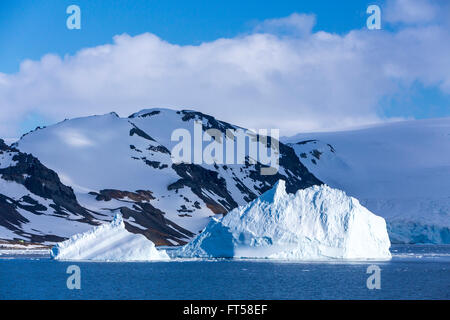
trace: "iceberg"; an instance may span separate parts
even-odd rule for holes
[[[121,214],[116,214],[112,222],[98,226],[87,232],[74,235],[69,239],[55,245],[51,250],[51,257],[56,260],[82,260],[105,261],[150,261],[167,260],[170,258],[165,251],[156,249],[155,244],[140,234],[134,234],[127,231]]]
[[[356,260],[387,260],[392,257],[389,250],[390,244],[385,221],[382,217],[377,216],[361,205],[357,199],[347,196],[344,192],[325,185],[315,186],[298,191],[295,195],[286,193],[284,180],[279,180],[275,186],[248,204],[234,209],[221,219],[212,219],[205,229],[189,243],[173,252],[176,257],[191,258],[263,258],[289,260],[324,260],[333,259]]]

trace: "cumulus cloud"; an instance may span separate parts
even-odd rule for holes
[[[149,33],[132,37],[126,34],[116,36],[111,44],[84,49],[72,56],[47,55],[38,61],[24,61],[16,74],[0,74],[0,136],[18,135],[18,124],[27,113],[34,112],[55,120],[86,115],[107,113],[113,111],[125,116],[146,107],[163,107],[195,109],[239,125],[252,128],[282,128],[281,135],[313,130],[327,130],[377,122],[385,120],[380,112],[380,102],[418,83],[439,88],[445,94],[450,94],[449,28],[444,24],[435,23],[427,18],[425,24],[403,26],[392,31],[359,29],[340,35],[313,30],[315,16],[294,14],[286,18],[265,21],[251,34],[228,39],[220,39],[195,46],[182,46],[171,44]],[[294,31],[284,32],[290,28]]]

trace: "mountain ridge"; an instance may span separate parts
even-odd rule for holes
[[[254,163],[246,156],[245,164],[217,164],[173,163],[170,152],[175,144],[170,135],[175,129],[182,128],[191,132],[195,121],[201,122],[203,134],[208,128],[222,131],[241,128],[219,120],[212,116],[192,110],[174,110],[162,108],[140,110],[126,118],[120,118],[115,111],[102,115],[75,118],[29,132],[12,146],[22,152],[31,154],[45,166],[56,172],[62,183],[72,188],[80,205],[91,213],[93,223],[100,223],[111,220],[115,213],[122,213],[127,230],[143,234],[158,245],[183,245],[205,227],[212,216],[225,214],[232,209],[255,198],[270,188],[279,179],[286,179],[289,192],[322,183],[304,167],[292,149],[280,143],[280,168],[277,174],[264,176],[260,171],[262,164],[258,162]],[[72,232],[61,232],[56,225],[48,225],[61,238],[68,238]],[[0,238],[12,238],[10,233],[0,231]],[[37,234],[45,235],[46,231],[34,228]],[[80,232],[89,227],[81,222]],[[6,191],[0,188],[0,194]]]

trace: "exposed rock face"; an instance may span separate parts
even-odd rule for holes
[[[215,214],[224,214],[238,205],[227,191],[226,183],[224,178],[219,177],[218,172],[206,169],[198,165],[192,164],[173,164],[172,167],[181,178],[174,183],[168,186],[168,190],[173,190],[177,191],[182,188],[187,187],[191,189],[193,193],[199,197]],[[222,198],[217,201],[204,193],[203,190],[207,190],[212,194],[214,194]]]
[[[133,209],[126,207],[119,208],[124,218],[128,219],[132,218],[134,223],[132,224],[127,223],[126,227],[130,232],[143,234],[154,243],[158,246],[163,245],[167,246],[174,245],[181,245],[188,242],[182,239],[188,239],[194,236],[195,234],[181,227],[165,217],[165,213],[151,205],[150,203],[138,203],[140,204],[135,204]],[[145,226],[145,230],[135,225]]]
[[[135,192],[115,190],[113,189],[108,189],[104,190],[100,190],[99,193],[93,192],[89,193],[96,196],[96,200],[101,201],[109,201],[113,199],[121,200],[127,198],[133,201],[137,202],[150,201],[155,199],[151,191],[145,190],[138,190]]]
[[[164,216],[164,212],[154,207],[150,202],[155,199],[151,191],[145,190],[138,190],[134,192],[107,189],[105,190],[100,190],[99,193],[94,192],[90,192],[90,195],[95,195],[95,200],[108,202],[114,200],[118,203],[122,202],[123,205],[114,208],[111,212],[119,211],[126,220],[131,222],[126,222],[125,226],[128,231],[145,235],[150,240],[158,246],[163,245],[168,246],[176,244],[184,244],[187,242],[180,239],[186,239],[195,235],[193,233],[179,226]],[[131,207],[124,204],[133,204]]]

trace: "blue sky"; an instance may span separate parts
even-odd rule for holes
[[[35,128],[71,117],[105,112],[113,109],[124,116],[139,108],[160,105],[171,107],[191,107],[245,126],[277,126],[271,119],[271,107],[286,110],[284,119],[281,114],[278,123],[286,123],[286,132],[313,130],[329,130],[394,119],[442,117],[450,116],[450,92],[444,70],[438,63],[448,48],[438,37],[446,37],[450,28],[439,21],[446,21],[439,12],[441,1],[432,2],[433,7],[423,0],[351,1],[210,1],[127,1],[3,0],[0,4],[0,73],[6,81],[3,89],[0,76],[0,100],[5,108],[16,108],[16,116],[0,116],[0,135],[16,136]],[[94,79],[88,88],[80,86],[88,80],[80,78],[80,83],[74,84],[60,75],[79,63],[76,70],[88,75],[90,71],[84,70],[86,63],[77,52],[83,49],[101,50],[102,45],[109,44],[121,54],[121,59],[129,59],[129,53],[122,53],[144,47],[142,55],[131,69],[137,70],[165,57],[156,55],[144,60],[150,44],[162,52],[167,49],[166,42],[173,46],[168,52],[178,51],[173,58],[185,57],[194,45],[195,56],[204,54],[203,47],[215,49],[221,45],[220,38],[230,39],[230,54],[239,52],[236,65],[241,70],[255,61],[240,58],[248,55],[268,53],[260,45],[269,43],[272,52],[285,47],[289,49],[278,54],[285,59],[309,59],[305,52],[311,52],[312,57],[321,56],[316,65],[298,65],[295,73],[286,71],[284,59],[270,71],[254,65],[247,71],[248,79],[240,85],[218,85],[211,89],[211,93],[237,107],[225,113],[227,105],[216,103],[212,97],[198,98],[204,91],[202,81],[185,93],[178,88],[194,86],[187,76],[161,77],[161,85],[177,83],[179,95],[173,97],[173,91],[152,93],[162,89],[154,84],[160,80],[152,74],[131,73],[120,82],[104,85]],[[265,21],[278,21],[290,28],[308,28],[284,19],[296,13],[302,15],[315,16],[315,24],[305,39],[281,35],[263,28]],[[332,62],[321,63],[329,58],[327,52],[336,52],[337,58],[331,58],[352,65],[345,57],[354,53],[356,64],[362,71],[358,72],[344,68],[342,88]],[[366,9],[369,4],[378,4],[382,9],[382,31],[367,32],[365,27],[367,18]],[[212,59],[185,71],[196,78],[195,70],[208,70],[201,78],[205,81],[215,74],[221,74],[223,60]],[[82,30],[67,30],[66,25],[66,7],[76,3],[81,9]],[[377,42],[384,48],[378,56],[369,52],[343,51],[342,47],[355,46],[370,37],[365,46]],[[371,58],[375,64],[386,60],[382,55],[390,52],[390,45],[397,51],[396,58],[386,63],[384,76],[374,75],[370,65]],[[131,96],[130,89],[114,93],[114,97],[109,98],[112,88],[123,87],[130,81],[150,81],[140,91]],[[117,60],[111,60],[102,72],[114,78],[114,71],[119,69]],[[412,36],[404,36],[409,32],[425,33],[434,27],[433,35],[420,37],[421,44]],[[329,37],[338,36],[331,49],[327,50],[321,32]],[[326,101],[322,89],[328,86],[333,93],[333,99]],[[237,73],[224,73],[222,83],[229,83],[228,78],[240,77]],[[125,33],[132,37],[119,43],[112,38]],[[438,57],[427,58],[421,50],[428,47]],[[268,36],[262,40],[255,35],[260,25]],[[19,68],[27,60],[34,60],[33,68]],[[235,110],[242,110],[243,105],[249,110],[237,119]],[[53,74],[47,70],[48,60],[58,73]],[[172,71],[174,66],[166,63],[157,66]],[[25,88],[30,89],[28,100],[21,96]],[[415,55],[411,61],[403,61],[410,51]],[[158,40],[141,36],[144,32],[156,36]],[[292,120],[292,111],[298,111],[298,122]],[[404,51],[395,44],[400,41],[405,41]],[[300,75],[317,69],[320,76],[315,80],[316,73]],[[247,45],[249,40],[260,41],[256,46]],[[368,78],[367,87],[361,86],[361,79]],[[352,93],[350,86],[355,86],[354,99],[349,97]],[[329,113],[334,101],[337,111]],[[261,62],[271,63],[265,55]],[[293,54],[297,47],[300,53],[298,57]],[[415,71],[418,61],[423,65]],[[98,93],[89,91],[93,86]]]
[[[25,59],[38,59],[46,53],[56,53],[60,55],[73,54],[79,49],[112,42],[113,35],[125,33],[136,35],[146,32],[151,32],[172,43],[184,45],[189,44],[197,45],[203,42],[225,37],[232,37],[249,31],[255,23],[266,19],[284,17],[294,12],[313,13],[318,16],[316,28],[339,33],[364,27],[365,23],[367,5],[375,2],[360,0],[332,1],[323,0],[313,1],[290,0],[286,1],[234,0],[221,1],[205,0],[178,1],[170,0],[117,0],[113,1],[73,0],[41,0],[37,1],[25,0],[1,0],[0,5],[0,42],[2,46],[0,53],[0,72],[17,72],[21,61]],[[73,3],[82,9],[82,27],[80,31],[68,30],[65,25],[67,17],[66,8]]]

